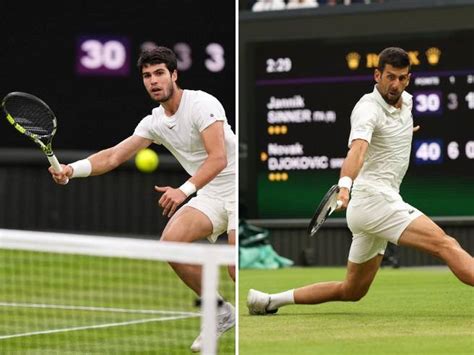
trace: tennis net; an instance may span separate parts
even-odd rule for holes
[[[235,304],[235,287],[225,271],[227,265],[235,264],[234,248],[226,245],[213,245],[173,243],[148,240],[0,229],[0,347],[3,353],[85,353],[89,354],[120,353],[189,354],[191,343],[203,329],[202,353],[235,354],[235,331],[232,329],[222,335],[217,343],[216,335],[217,291],[230,303]],[[203,283],[201,308],[196,307],[196,296],[175,274],[167,262],[202,265]]]

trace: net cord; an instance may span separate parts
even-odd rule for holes
[[[4,229],[0,229],[0,249],[24,250],[81,255],[109,257],[119,257],[146,260],[158,260],[172,262],[198,264],[203,265],[202,282],[202,307],[201,328],[203,332],[203,340],[201,353],[213,355],[217,352],[216,320],[217,314],[217,294],[220,265],[235,265],[235,247],[228,245],[211,245],[187,244],[172,242],[159,242],[155,240],[94,236],[74,234]]]
[[[119,257],[146,260],[157,260],[181,263],[204,264],[210,262],[220,265],[235,265],[235,247],[227,245],[187,244],[175,242],[159,242],[155,240],[128,238],[61,233],[30,231],[7,229],[0,229],[0,248],[5,249],[24,250],[84,255],[110,257]]]

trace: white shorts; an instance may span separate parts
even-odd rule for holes
[[[360,264],[369,260],[379,254],[383,255],[388,242],[397,244],[402,233],[413,220],[422,215],[422,212],[410,205],[404,202],[399,194],[383,194],[363,193],[357,192],[352,198],[349,203],[346,216],[348,225],[353,235],[353,237],[348,259],[352,262]]]
[[[234,200],[228,199],[222,199],[217,197],[204,194],[199,194],[194,197],[186,204],[184,206],[192,207],[204,213],[210,220],[213,227],[213,231],[211,235],[206,238],[213,244],[222,233],[237,229],[236,228],[236,204]]]

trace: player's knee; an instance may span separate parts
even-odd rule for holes
[[[453,248],[457,248],[461,246],[460,245],[458,241],[454,238],[448,235],[446,235],[446,237],[448,240],[449,247]]]
[[[162,233],[162,234],[160,238],[160,241],[172,241],[171,238],[170,232],[169,234],[166,230]]]
[[[438,243],[436,243],[436,248],[435,252],[437,256],[442,257],[446,253],[450,253],[456,249],[458,249],[460,246],[456,239],[448,235],[445,234],[440,238]]]
[[[178,269],[180,265],[180,263],[173,262],[169,261],[168,263],[173,269],[174,270]]]
[[[347,286],[343,287],[343,295],[342,300],[345,301],[356,302],[360,300],[367,294],[369,287],[356,287]]]
[[[187,241],[184,235],[181,235],[181,233],[176,233],[178,232],[174,230],[170,231],[166,231],[166,229],[161,236],[160,239],[160,241],[174,242],[187,242]]]
[[[345,301],[356,302],[360,300],[365,296],[367,292],[363,292],[357,291],[359,292],[354,292],[348,293],[346,298]]]

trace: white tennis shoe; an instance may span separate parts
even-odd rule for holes
[[[250,315],[260,315],[271,314],[276,313],[278,309],[272,310],[267,310],[267,308],[270,304],[270,296],[269,294],[252,289],[250,289],[247,296],[247,305]]]
[[[216,332],[218,338],[225,332],[235,326],[235,310],[233,305],[228,302],[226,302],[219,308],[223,309],[222,313],[217,315],[217,328]],[[202,331],[191,345],[192,352],[200,352],[202,345]]]

